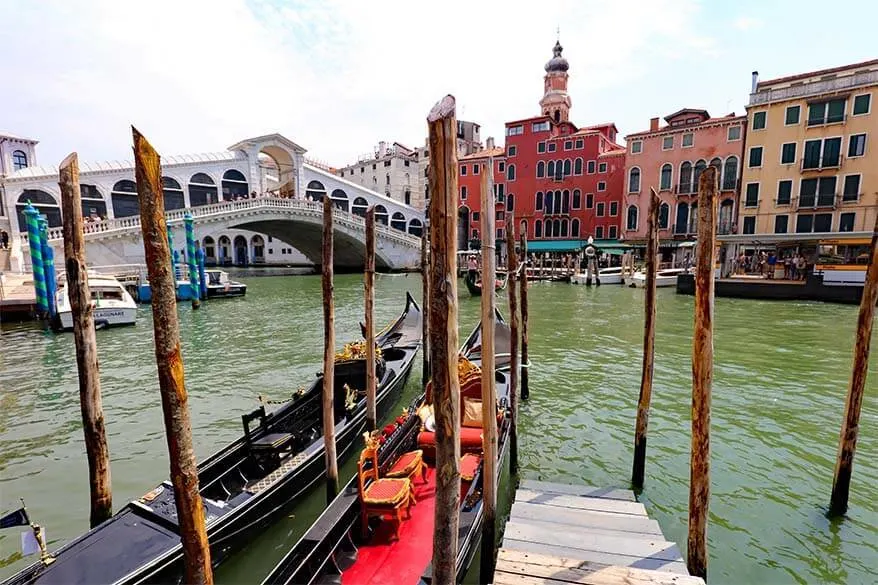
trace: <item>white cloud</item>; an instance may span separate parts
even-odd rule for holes
[[[563,1],[528,3],[445,1],[440,6],[390,0],[380,3],[345,0],[274,2],[266,0],[153,0],[147,4],[99,0],[91,2],[16,3],[15,16],[0,21],[0,35],[15,48],[15,57],[0,62],[0,76],[16,90],[6,95],[9,131],[41,139],[40,162],[53,163],[76,148],[83,159],[122,158],[130,155],[130,123],[134,123],[165,154],[221,149],[247,136],[279,131],[309,149],[309,155],[340,165],[351,161],[382,138],[416,145],[424,141],[426,113],[444,93],[456,94],[461,117],[482,123],[484,136],[502,136],[504,121],[538,114],[544,62],[551,56],[556,26],[560,26],[564,54],[570,61],[574,119],[583,125],[614,118],[619,112],[585,110],[597,93],[634,87],[638,78],[669,59],[687,59],[692,54],[713,50],[713,39],[691,34],[700,9],[697,0]]]
[[[734,27],[742,31],[749,31],[763,27],[764,23],[761,19],[749,16],[741,16],[736,18],[733,23]]]

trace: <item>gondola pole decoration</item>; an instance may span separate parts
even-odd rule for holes
[[[868,365],[875,307],[878,300],[878,219],[876,222],[871,243],[870,262],[867,272],[858,315],[852,371],[845,407],[843,424],[841,429],[829,510],[831,515],[843,515],[847,512],[852,469],[859,429],[859,421],[868,370]]]
[[[521,388],[520,392],[522,401],[529,399],[529,370],[530,364],[528,350],[528,284],[526,260],[524,266],[524,274],[520,281],[521,339]],[[522,258],[527,259],[527,222],[521,221],[520,244]],[[540,274],[542,271],[542,259],[540,262]]]
[[[376,430],[376,394],[377,384],[376,380],[374,310],[375,293],[374,295],[376,242],[375,233],[375,210],[373,206],[368,209],[365,219],[366,235],[364,280],[365,308],[366,377],[366,416],[368,431]]]
[[[635,490],[642,490],[644,484],[647,438],[647,431],[654,372],[656,301],[656,280],[658,245],[658,214],[660,201],[654,189],[651,189],[649,213],[647,218],[648,234],[646,253],[645,309],[642,372],[636,422],[634,446],[634,459],[632,475],[632,484]]]
[[[430,342],[433,404],[436,429],[436,477],[432,568],[432,582],[436,585],[451,585],[456,582],[457,566],[460,490],[460,429],[459,380],[457,359],[458,343],[458,324],[456,266],[457,262],[455,246],[457,230],[458,172],[455,106],[454,96],[447,95],[434,106],[427,119],[429,131],[429,188],[432,195],[430,207],[430,304],[428,308],[430,323]]]
[[[198,272],[194,231],[194,219],[191,214],[187,212],[184,217],[186,245],[186,259],[188,267],[190,290],[191,305],[194,310],[200,308],[200,288],[198,276]]]
[[[697,260],[695,272],[695,312],[692,358],[693,383],[692,387],[690,481],[687,551],[687,567],[691,575],[707,580],[707,529],[710,488],[710,409],[713,374],[714,275],[717,202],[717,181],[716,170],[709,166],[700,176],[698,190],[698,223]]]
[[[210,549],[207,538],[204,508],[199,491],[198,471],[192,440],[188,398],[185,386],[176,301],[175,277],[168,259],[171,257],[165,217],[159,155],[144,137],[132,126],[135,161],[135,174],[141,217],[141,225],[152,300],[155,352],[169,454],[171,479],[173,484],[184,562],[184,583],[206,585],[213,583]]]
[[[110,460],[102,403],[99,365],[85,251],[85,245],[77,153],[72,153],[62,161],[59,170],[59,185],[61,194],[66,282],[66,289],[70,305],[79,385],[80,407],[89,473],[90,497],[90,528],[94,527],[111,517],[113,512],[111,483]]]
[[[518,267],[518,259],[515,248],[515,216],[509,215],[506,224],[507,272],[510,280],[508,292],[511,337],[510,342],[510,410],[511,414],[510,429],[510,465],[513,478],[518,472],[518,439],[517,432],[518,410],[519,346],[518,336],[519,330],[517,289],[515,283],[516,278],[526,278],[526,266]]]
[[[335,432],[334,397],[334,373],[335,351],[333,270],[333,208],[331,198],[324,194],[323,201],[322,266],[323,321],[324,325],[324,352],[322,394],[322,422],[324,438],[326,473],[326,488],[327,504],[331,503],[337,495],[339,487]]]
[[[43,263],[41,239],[39,227],[39,213],[28,200],[23,212],[27,227],[30,256],[36,307],[39,319],[44,318],[48,312],[47,290]]]

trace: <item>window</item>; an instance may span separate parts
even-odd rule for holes
[[[587,173],[590,174],[594,174],[595,172],[595,160],[591,160],[587,162]],[[606,163],[601,163],[604,164]]]
[[[814,232],[828,232],[832,231],[832,213],[825,213],[823,214],[815,214],[814,219]]]
[[[506,173],[507,181],[514,181],[515,179],[515,165],[513,164],[509,164],[506,168]]]
[[[692,147],[694,144],[694,133],[687,133],[682,135],[681,146],[684,148]]]
[[[571,163],[570,159],[565,159],[563,162],[563,176],[569,176],[571,173]],[[560,166],[560,163],[558,163],[558,166]],[[556,173],[557,171],[557,166],[556,168]]]
[[[543,122],[533,123],[532,126],[532,131],[537,132],[550,131],[550,124],[547,120]]]
[[[866,143],[866,134],[857,134],[855,135],[851,135],[849,139],[849,144],[848,157],[857,157],[864,156]]]
[[[788,231],[789,215],[777,215],[775,218],[775,222],[774,233],[781,234],[787,233]]]
[[[632,205],[628,207],[627,214],[627,230],[636,230],[638,221],[638,211],[636,206]]]
[[[460,170],[460,175],[462,176],[466,176],[467,174],[467,165],[461,165]]]
[[[840,165],[841,157],[841,137],[831,138],[804,141],[804,155],[802,163],[802,169],[816,169],[836,167]]]
[[[505,170],[505,164],[503,161],[499,161],[501,162],[498,162],[498,172],[503,173]]]
[[[601,173],[606,173],[607,171],[607,163],[603,162],[600,162],[598,166],[598,172]]]
[[[460,199],[462,200],[466,200],[467,196],[467,187],[465,186],[461,186],[460,189]]]
[[[778,184],[777,198],[776,203],[778,205],[788,205],[791,203],[792,185],[793,184],[792,180],[781,180]]]
[[[796,125],[800,123],[801,106],[797,105],[787,107],[785,111],[785,125]],[[776,232],[779,233],[786,233],[784,232]]]
[[[502,228],[497,228],[496,231],[496,239],[501,241],[504,237],[504,232]]]
[[[803,215],[801,214],[797,216],[796,227],[796,233],[809,233],[813,231],[813,222],[814,216],[809,214]]]
[[[573,141],[569,140],[565,140],[567,141],[564,141],[563,147],[565,151],[572,150],[573,148]]]
[[[757,147],[751,147],[749,154],[749,168],[758,168],[762,166],[762,159],[763,147],[759,146]]]
[[[584,146],[584,140],[582,139],[577,139],[575,142],[575,148],[578,149],[582,149]]]
[[[761,111],[759,112],[755,112],[753,116],[752,127],[753,130],[760,130],[766,128],[766,119],[767,111]]]
[[[596,215],[599,217],[603,217],[605,214],[605,203],[601,202],[598,202],[596,208]]]
[[[536,171],[536,177],[539,178],[544,178],[545,174],[545,162],[540,160],[537,164]]]
[[[796,159],[796,143],[785,143],[782,145],[781,160],[781,164],[794,164]]]
[[[743,217],[743,234],[754,234],[755,232],[756,216]]]
[[[390,174],[386,174],[386,184],[389,185],[390,185]]]
[[[810,126],[841,122],[844,120],[845,104],[846,98],[836,99],[818,103],[813,103],[809,104],[809,108],[807,125]]]
[[[606,182],[602,181],[599,181],[597,186],[597,190],[598,192],[602,192],[606,190]]]
[[[667,229],[669,222],[669,214],[670,208],[667,203],[662,203],[659,208],[659,216],[658,220],[660,229]]]
[[[603,237],[603,227],[598,225],[595,229],[595,235],[597,239],[602,239]]]
[[[557,145],[554,143],[547,143],[547,151],[551,153],[556,151]]]
[[[554,191],[547,191],[545,195],[544,202],[544,207],[545,213],[550,214],[554,212],[554,207],[553,203],[554,199]]]
[[[592,193],[587,193],[586,196],[586,209],[592,209],[594,206],[594,194]]]
[[[480,174],[480,169],[481,165],[479,164],[473,164],[473,175],[476,175]]]
[[[745,203],[745,207],[758,207],[759,187],[759,183],[748,183],[746,189]]]
[[[724,169],[722,187],[723,190],[735,190],[737,187],[737,176],[738,160],[736,156],[731,156],[726,159],[724,166]]]
[[[535,238],[541,238],[542,236],[542,224],[541,220],[536,220],[534,226],[534,234]]]
[[[480,213],[478,212],[472,212],[472,221],[474,222],[478,222],[480,219]]]
[[[571,237],[576,238],[580,236],[579,226],[580,226],[579,220],[574,218],[571,222]]]
[[[674,146],[674,136],[668,136],[663,138],[662,143],[662,150],[664,151],[668,150],[672,150]]]
[[[848,212],[846,213],[841,213],[839,220],[839,232],[850,232],[854,231],[855,217],[856,214],[853,212]]]
[[[732,141],[737,141],[741,139],[742,127],[739,125],[735,126],[730,126],[727,131],[727,141],[731,142]]]
[[[545,153],[546,149],[546,143],[544,142],[538,142],[537,147],[537,152],[540,153]]]
[[[609,213],[610,216],[617,216],[618,214],[618,202],[614,201],[610,202]]]
[[[582,175],[583,167],[583,160],[580,158],[576,158],[574,162],[573,174],[576,175]]]
[[[550,178],[554,176],[556,171],[555,166],[556,166],[555,161],[548,161],[547,168],[547,176]]]
[[[660,190],[670,190],[672,185],[672,168],[671,164],[666,163],[661,167],[660,176]]]
[[[859,199],[860,185],[860,175],[848,175],[844,178],[842,200],[843,202],[856,201]]]
[[[695,165],[693,173],[692,191],[697,192],[698,187],[701,174],[706,169],[707,165],[706,161],[702,160],[698,160]]]
[[[683,194],[690,193],[692,188],[692,164],[688,161],[681,164],[680,171],[680,175],[678,193]]]
[[[515,126],[508,127],[506,131],[507,136],[523,135],[523,125],[519,125]]]
[[[388,161],[384,161],[384,167],[390,167],[391,165],[392,160],[386,160]]]
[[[516,156],[517,152],[517,148],[515,145],[511,145],[507,147],[508,156]]]
[[[799,207],[822,207],[833,206],[835,202],[837,181],[835,176],[825,177],[807,179],[803,179],[800,186]]]
[[[502,203],[504,200],[504,184],[500,183],[501,184],[495,184],[494,189],[494,197],[496,201]]]
[[[636,167],[632,167],[629,172],[629,176],[628,193],[640,193],[640,169]]]
[[[506,210],[510,212],[514,211],[514,196],[513,194],[509,194],[506,198]]]
[[[28,167],[28,161],[26,153],[20,150],[15,150],[12,154],[13,169],[17,171]]]
[[[572,209],[577,210],[581,209],[581,191],[578,189],[574,189],[572,196]]]
[[[618,227],[614,225],[610,225],[609,228],[608,234],[608,238],[612,239],[616,239],[618,234],[617,231]]]
[[[539,211],[543,209],[543,192],[539,191],[536,193],[535,210]]]
[[[856,116],[859,115],[868,114],[870,111],[871,94],[862,94],[854,97],[852,115]]]
[[[632,154],[636,154],[642,152],[642,141],[632,141],[630,150]]]

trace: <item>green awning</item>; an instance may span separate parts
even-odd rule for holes
[[[623,255],[629,250],[617,247],[601,247],[600,249],[602,253],[613,255]]]
[[[528,252],[542,253],[543,252],[572,252],[580,250],[587,245],[587,240],[578,240],[529,240],[527,243]]]

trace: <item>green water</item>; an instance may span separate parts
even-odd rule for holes
[[[873,365],[863,409],[849,515],[845,521],[830,522],[825,516],[850,365],[856,307],[811,303],[779,303],[717,299],[716,304],[716,363],[712,417],[712,484],[709,533],[710,583],[872,583],[878,562],[878,429],[878,402]],[[531,479],[627,487],[630,474],[634,417],[639,386],[642,327],[642,291],[608,286],[592,289],[561,284],[544,284],[531,287],[531,400],[521,406],[522,474]],[[247,278],[247,298],[211,301],[201,312],[180,307],[181,331],[197,455],[203,457],[240,434],[240,414],[256,407],[258,394],[277,399],[312,378],[322,360],[320,284],[316,277]],[[47,334],[29,327],[4,327],[0,343],[0,511],[13,509],[23,495],[33,518],[46,526],[53,548],[87,529],[88,491],[72,336]],[[112,484],[116,510],[167,477],[168,467],[154,363],[150,310],[142,309],[137,327],[98,332],[104,402],[112,461]],[[659,290],[655,388],[650,423],[646,486],[641,498],[666,535],[685,550],[689,451],[690,363],[693,298]],[[320,488],[286,517],[217,571],[218,583],[258,583],[321,510],[324,494]],[[362,310],[361,277],[348,275],[336,278],[338,342],[357,336]],[[388,322],[399,312],[406,289],[419,296],[419,275],[378,277],[377,321]],[[19,530],[0,532],[0,579],[26,564],[18,556]],[[462,292],[460,308],[464,336],[478,319],[479,302]],[[408,397],[417,392],[420,377],[417,367],[407,388]],[[347,478],[354,470],[349,461],[341,470]]]

